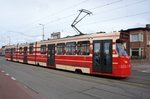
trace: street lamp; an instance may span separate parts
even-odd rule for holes
[[[44,24],[38,24],[41,25],[43,28],[43,34],[42,37],[44,41]]]

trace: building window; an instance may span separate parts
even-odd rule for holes
[[[139,48],[131,48],[131,56],[134,57],[138,57],[139,55]]]
[[[46,54],[46,45],[41,45],[41,51],[40,49],[41,54]]]
[[[67,43],[66,44],[66,54],[69,55],[75,55],[76,53],[76,42],[69,42]]]
[[[77,48],[77,54],[80,55],[89,55],[90,49],[90,42],[88,41],[80,41],[79,43],[78,41]]]
[[[130,37],[130,42],[134,42],[143,41],[143,34],[141,33],[137,33],[135,34],[131,34]]]
[[[58,44],[57,45],[57,54],[60,55],[64,55],[65,53],[65,43],[60,43]]]
[[[145,48],[131,48],[130,54],[131,53],[130,55],[132,59],[133,57],[133,59],[136,58],[143,58],[141,59],[145,58],[144,49]]]

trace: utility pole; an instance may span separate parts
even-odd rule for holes
[[[44,40],[44,24],[38,24],[40,25],[43,27],[42,31],[43,29],[42,40]]]

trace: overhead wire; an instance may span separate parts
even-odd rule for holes
[[[141,1],[137,1],[137,2],[131,3],[121,7],[118,7],[114,9],[111,9],[111,11],[119,10],[120,8],[125,8],[126,7],[132,6],[136,4],[138,4],[147,1],[147,0],[141,0]],[[119,1],[111,2],[111,3],[104,4],[103,6],[98,6],[98,7],[93,8],[93,9],[99,8],[99,7],[104,7],[111,4],[117,3],[124,0],[118,0]],[[131,17],[127,15],[126,16],[122,16],[122,17],[116,17],[116,18],[113,18],[113,19],[117,19],[118,18],[120,19],[120,18],[124,18],[124,17]],[[105,22],[106,21],[112,20],[112,19],[103,20]],[[96,21],[96,22],[92,22],[91,24],[94,24],[94,23],[100,23]],[[94,14],[93,16],[99,15],[98,14]],[[138,14],[139,15],[139,14],[145,14],[145,12],[144,13],[140,13]],[[89,23],[86,24],[85,25],[89,25]],[[80,26],[83,26],[83,25],[80,25]],[[91,8],[92,9],[92,8]],[[109,11],[110,11],[110,10]],[[149,12],[148,13],[149,13]],[[135,14],[136,15],[136,14]],[[132,16],[132,15],[131,16]],[[134,15],[133,15],[134,16]],[[101,22],[101,21],[100,21]]]
[[[111,21],[120,19],[125,18],[132,17],[136,16],[150,13],[150,11],[145,11],[147,12],[143,12],[129,15],[118,17],[108,19],[94,22],[88,23],[86,25],[96,24],[97,23]],[[92,8],[89,10],[93,10],[108,6],[118,3],[124,0],[118,0],[113,2],[112,2],[99,6]],[[57,22],[66,18],[68,18],[73,16],[76,14],[72,14],[65,16],[55,20],[52,20],[44,24],[49,24],[57,21]],[[31,37],[32,38],[33,37],[37,37],[42,35],[27,35],[26,33],[22,32],[12,31],[8,31],[11,32],[18,33],[19,34],[27,37]],[[142,2],[146,1],[148,0],[142,0],[140,1],[126,5],[122,7],[117,7],[120,8],[127,7],[131,5],[138,4]],[[85,26],[83,25],[85,24],[81,25],[79,26]],[[89,0],[85,0],[83,1],[87,1]],[[119,10],[117,8],[114,9]],[[94,14],[94,16],[96,15],[98,14]],[[114,10],[113,8],[112,11]]]
[[[27,24],[29,25],[40,21],[49,17],[56,16],[56,15],[69,10],[84,3],[90,0],[84,0],[80,2],[71,6],[66,8],[54,13],[44,17],[32,22],[33,23]]]
[[[106,14],[109,10],[109,13],[113,11],[119,10],[123,8],[126,8],[130,6],[134,6],[138,4],[142,3],[146,1],[149,1],[147,0],[142,0],[128,4],[124,5],[125,6],[120,6],[113,9],[107,10],[106,10],[104,14]],[[96,16],[102,13],[103,12],[105,11],[100,11],[100,12],[93,15],[94,16]]]
[[[61,13],[69,10],[84,3],[88,2],[90,0],[84,0],[80,2],[71,6],[61,10],[55,13],[49,15],[45,17],[39,19],[31,23],[32,24],[40,21],[41,20],[42,20],[51,16],[54,16]],[[49,21],[50,22],[45,23],[47,24],[55,22],[57,20],[57,21],[64,20],[62,18],[58,20],[57,19]],[[34,28],[40,27],[38,26],[33,26],[35,27],[30,28],[24,31],[28,31]],[[69,15],[64,17],[65,20],[65,18],[70,16],[70,17],[76,14],[71,14]],[[29,23],[28,25],[30,25]]]
[[[77,14],[71,14],[67,16],[66,16],[53,20],[46,23],[43,24],[55,23],[54,22],[63,20],[69,17],[75,16]]]
[[[115,4],[120,2],[124,0],[117,0],[117,1],[110,2],[100,6],[97,6],[97,7],[91,8],[91,11],[92,9],[94,10],[103,7],[109,6],[113,4]],[[66,18],[74,16],[75,14],[68,15],[69,16],[61,17],[62,18],[56,19],[56,20],[52,20],[44,24],[49,24],[57,21],[57,22]],[[143,0],[130,4],[126,6],[129,6],[136,3],[139,3],[145,1],[145,0]],[[95,22],[90,23],[90,24],[94,24]],[[108,20],[112,20],[112,19],[108,19]],[[107,20],[103,20],[103,21],[107,21]],[[85,0],[85,1],[88,1],[88,0]],[[117,17],[117,18],[120,18],[120,17]],[[124,7],[125,7],[125,6]],[[126,16],[127,17],[127,16]],[[115,18],[116,19],[116,18]],[[88,23],[89,24],[89,23]],[[87,24],[86,25],[87,25]]]
[[[99,6],[89,9],[90,10],[98,9],[98,8],[107,6],[120,2],[124,0],[120,0],[112,2]],[[57,20],[58,21],[62,20],[69,17],[76,15],[75,13],[61,18],[58,20],[56,19],[56,20],[53,20],[49,22],[48,22],[45,24],[52,22],[57,22],[55,21]],[[84,1],[89,1],[87,0],[83,1],[79,4],[86,2]],[[78,5],[77,3],[76,5]],[[68,8],[69,8],[69,7],[68,6]]]
[[[46,23],[44,23],[45,25],[50,24],[51,24],[57,21],[57,22],[65,19],[73,16],[77,14],[74,14],[76,13],[72,14],[56,19],[52,20]],[[94,9],[94,10],[99,8],[109,6],[113,4],[118,3],[124,0],[118,0],[116,1],[110,2],[103,5],[92,8],[90,10]],[[112,9],[108,11],[112,11],[119,10],[121,8],[123,8],[128,7],[128,6],[137,4],[148,0],[142,0],[140,1],[126,5],[122,7],[120,7],[113,9]],[[36,26],[34,27],[33,27],[29,29],[28,29],[24,31],[28,31],[34,28],[36,28],[40,26]],[[80,4],[81,4],[89,0],[85,0],[79,3]],[[99,14],[95,14],[92,16],[96,16]],[[77,5],[79,4],[76,4],[73,6]],[[68,8],[69,8],[69,7],[68,6]]]
[[[91,9],[95,10],[95,9],[101,8],[101,7],[106,7],[106,6],[109,6],[113,4],[118,3],[124,0],[113,1],[114,1],[100,6],[97,6],[97,7],[91,8]],[[148,0],[141,0],[141,1],[138,1],[130,4],[128,4],[122,7],[118,7],[118,8],[112,9],[112,11],[115,11],[115,9],[118,10],[118,8],[124,8],[124,7],[128,7],[128,6],[134,5],[134,4],[138,4],[142,2],[144,2]],[[103,20],[103,23],[104,21],[114,20],[115,19],[116,20],[118,18],[120,19],[120,18],[124,18],[124,17],[130,17],[130,16],[117,17],[112,19]],[[90,24],[93,24],[96,23],[96,22],[92,22],[92,23],[90,23]],[[94,14],[93,16],[97,15],[97,14]],[[86,25],[89,25],[89,23],[86,24]],[[139,13],[142,14],[142,13]],[[73,14],[74,15],[74,14]],[[131,15],[132,16],[132,15]],[[63,19],[63,18],[62,18]],[[101,22],[101,21],[100,22]],[[97,22],[98,23],[98,22]],[[81,26],[81,25],[80,26]]]
[[[99,6],[89,9],[90,10],[98,9],[99,8],[111,5],[122,1],[124,0],[118,0],[113,2],[112,2]],[[60,20],[64,20],[62,19],[67,18],[75,15],[77,14],[73,14],[60,18]],[[56,19],[49,22],[46,23],[55,22],[56,22],[56,20],[58,21],[60,21]],[[88,0],[84,0],[86,1]],[[82,1],[82,3],[83,3],[83,2]]]
[[[21,35],[28,37],[32,37],[30,38],[34,37],[38,37],[42,35],[27,35],[27,34],[23,32],[13,31],[6,31],[9,32],[16,33],[20,35]]]
[[[124,0],[118,0],[116,1],[110,2],[103,5],[102,5],[95,7],[89,9],[89,10],[93,10],[107,6],[118,3]]]
[[[118,0],[116,1],[110,2],[96,7],[91,8],[88,10],[93,10],[103,7],[109,6],[120,2],[124,0]],[[58,19],[52,20],[46,23],[43,24],[49,24],[57,21],[57,22],[61,20],[64,20],[66,18],[71,17],[77,14],[74,14],[76,13],[72,14],[71,14],[67,16],[61,18],[60,17],[58,21]],[[69,7],[67,8],[62,10],[61,13],[64,11],[66,11],[70,8],[74,8],[72,7],[77,6],[86,2],[90,0],[85,0],[79,3],[74,5],[75,6]],[[39,27],[37,26],[33,27],[35,28]],[[32,28],[28,29],[26,30],[31,30]],[[40,21],[39,19],[38,21]],[[54,15],[55,15],[55,14],[54,13]]]
[[[86,25],[90,25],[100,23],[111,21],[117,20],[121,19],[126,18],[137,16],[146,14],[150,14],[150,11],[147,11],[139,13],[128,15],[123,16],[119,17],[116,17],[104,20],[96,21],[97,22],[92,22],[80,25],[78,26],[82,27]],[[63,29],[68,29],[70,27],[66,27]]]
[[[111,21],[116,20],[124,18],[132,17],[136,16],[150,13],[150,11],[146,11],[146,12],[137,13],[135,14],[127,15],[119,17],[112,18],[104,20],[94,22],[88,23],[85,24],[87,25],[96,24],[97,23]],[[82,26],[81,24],[80,26]]]

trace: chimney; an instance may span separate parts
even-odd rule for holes
[[[146,28],[150,29],[150,24],[146,24]]]

